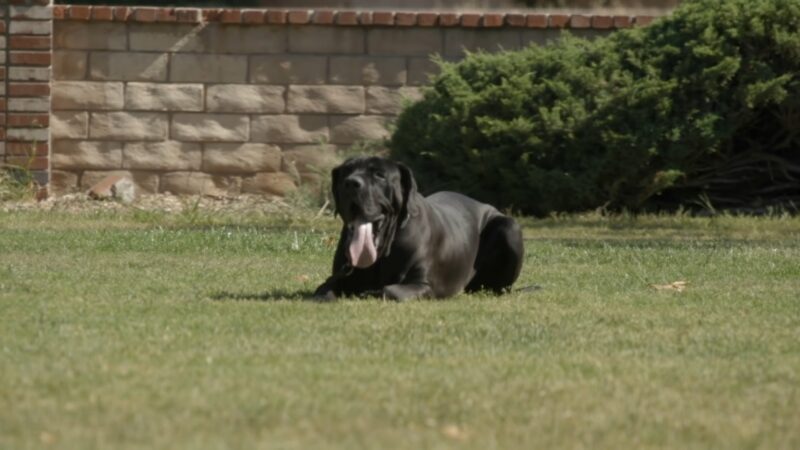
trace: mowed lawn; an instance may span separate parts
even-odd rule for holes
[[[389,302],[351,298],[324,305],[303,299],[327,275],[337,234],[337,221],[308,214],[167,214],[130,211],[115,213],[16,212],[0,214],[0,449],[68,448],[249,449],[463,448],[486,449],[655,448],[800,449],[800,218],[758,218],[662,216],[631,217],[571,216],[542,220],[524,219],[527,254],[519,285],[540,285],[541,290],[501,296],[465,295],[442,301]],[[652,287],[685,281],[685,290]]]

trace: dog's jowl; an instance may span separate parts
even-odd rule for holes
[[[454,192],[441,192],[425,197],[419,194],[411,170],[402,164],[378,157],[351,158],[332,171],[332,188],[336,211],[344,221],[333,262],[333,273],[315,292],[316,298],[333,299],[338,296],[371,295],[400,300],[415,298],[443,298],[465,291],[487,290],[500,293],[510,288],[519,275],[523,258],[523,241],[520,228],[513,219],[502,214],[493,207]]]

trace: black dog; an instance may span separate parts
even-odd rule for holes
[[[500,293],[510,288],[519,275],[523,258],[523,242],[520,228],[512,218],[503,215],[491,206],[454,192],[439,192],[426,198],[419,194],[411,170],[402,164],[375,157],[349,159],[332,171],[332,188],[336,210],[344,222],[333,263],[333,275],[318,287],[314,296],[328,300],[343,295],[375,295],[398,300],[415,298],[446,297],[465,291],[489,290]]]

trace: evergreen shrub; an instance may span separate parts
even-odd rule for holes
[[[459,63],[439,62],[441,70],[422,100],[403,110],[389,144],[394,157],[410,163],[425,190],[456,189],[498,206],[536,215],[598,208],[638,210],[673,208],[698,204],[720,208],[762,208],[772,205],[795,206],[800,203],[800,0],[687,0],[669,16],[646,27],[622,30],[604,38],[589,41],[568,36],[552,44],[496,54],[472,53]]]

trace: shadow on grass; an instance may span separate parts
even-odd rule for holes
[[[274,290],[260,293],[232,292],[223,291],[215,292],[208,297],[214,301],[261,301],[265,302],[276,301],[303,301],[325,303],[313,297],[313,291],[307,290],[290,291],[286,290]]]
[[[227,231],[238,232],[277,233],[283,233],[296,231],[307,232],[311,231],[320,232],[330,229],[330,231],[338,231],[338,228],[328,227],[314,227],[303,224],[280,223],[276,224],[246,224],[224,223],[208,224],[210,223],[193,224],[189,223],[185,224],[179,223],[173,223],[175,224],[159,225],[160,228],[171,230],[178,230],[204,232],[223,232]]]
[[[610,249],[631,249],[650,250],[681,249],[704,250],[727,250],[745,247],[764,248],[776,248],[776,239],[750,238],[745,237],[739,238],[722,238],[708,237],[660,239],[652,239],[644,237],[626,238],[602,237],[604,238],[587,238],[583,239],[563,238],[525,238],[525,243],[544,242],[569,248],[597,250]],[[780,241],[780,247],[785,248],[794,248],[800,246],[800,241],[785,239]]]
[[[383,299],[379,293],[373,292],[365,293],[361,295],[346,297],[342,297],[330,300],[318,299],[313,296],[313,291],[308,290],[290,291],[280,289],[271,291],[259,293],[239,293],[223,291],[216,292],[207,297],[214,301],[257,301],[261,302],[284,301],[298,301],[319,303],[323,304],[332,303],[339,301],[358,301],[381,300],[396,303],[404,303],[399,301]],[[481,291],[469,293],[463,293],[458,295],[483,295],[493,298],[516,293],[535,293],[544,289],[541,285],[535,284],[527,284],[529,285],[515,286],[509,290],[499,294],[489,291]],[[438,302],[457,299],[457,295],[446,299],[434,298],[417,299],[416,301],[433,301]]]

